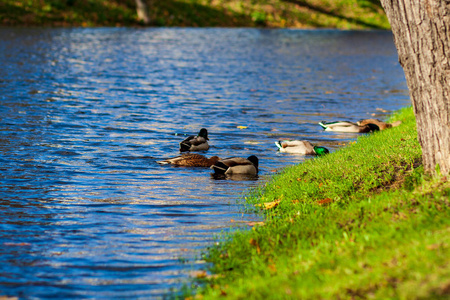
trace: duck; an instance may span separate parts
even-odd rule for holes
[[[186,139],[181,142],[180,143],[180,152],[193,151],[205,151],[209,149],[208,139],[208,133],[206,129],[205,128],[201,128],[197,136],[192,135],[187,137]]]
[[[377,125],[372,123],[368,123],[362,126],[360,126],[356,123],[354,123],[349,121],[345,121],[327,122],[323,121],[318,123],[325,131],[346,132],[353,133],[366,133],[375,131],[379,131],[381,129]]]
[[[308,141],[304,140],[286,140],[282,141],[278,141],[274,143],[278,148],[280,152],[299,154],[308,155],[321,155],[328,154],[329,150],[324,147],[315,146]]]
[[[213,156],[209,158],[206,157],[202,155],[193,153],[183,153],[182,155],[164,160],[160,161],[157,161],[157,163],[163,165],[168,164],[180,166],[195,167],[210,167],[219,161],[221,159],[217,156]]]
[[[402,122],[400,121],[398,121],[391,123],[384,122],[377,119],[362,119],[356,123],[357,125],[362,126],[369,124],[374,124],[378,126],[380,130],[384,130],[390,128],[399,126]]]
[[[252,175],[257,175],[258,171],[258,167],[259,161],[255,155],[252,155],[247,158],[237,157],[232,157],[220,160],[218,162],[211,166],[215,173],[216,174],[233,175],[231,174]]]

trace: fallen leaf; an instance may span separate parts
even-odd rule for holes
[[[276,273],[277,271],[276,266],[274,264],[270,264],[269,266],[268,264],[268,267],[272,273]]]
[[[192,277],[199,278],[206,278],[208,275],[206,271],[202,270],[198,270],[196,271],[192,271],[188,274]]]
[[[294,204],[298,204],[299,202],[299,200],[295,199],[296,200],[292,200],[293,205]]]
[[[332,203],[332,199],[330,198],[327,198],[317,201],[317,204],[320,205],[327,205],[331,203]]]
[[[262,226],[266,223],[262,222],[248,222],[247,225],[250,226]]]
[[[261,252],[258,241],[252,238],[249,241],[249,243],[253,246],[255,246],[258,254],[260,254],[260,250]]]
[[[439,248],[440,248],[440,244],[430,244],[432,245],[428,245],[425,247],[429,250],[435,250]]]
[[[275,201],[263,203],[265,209],[267,210],[275,208],[280,202],[280,200],[277,200]]]
[[[245,126],[237,126],[238,129],[246,129],[249,127]]]

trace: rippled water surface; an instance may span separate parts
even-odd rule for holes
[[[391,111],[409,104],[406,85],[390,32],[365,32],[237,29],[22,29],[0,28],[0,260],[0,294],[25,298],[160,298],[187,279],[190,271],[206,266],[199,258],[199,252],[215,241],[214,236],[237,226],[247,228],[246,222],[260,217],[245,213],[239,201],[250,188],[261,184],[278,169],[303,161],[304,157],[277,153],[274,141],[283,138],[306,139],[335,151],[356,135],[323,132],[316,122],[343,119],[355,121],[373,114],[382,119]],[[214,180],[209,169],[197,169],[157,165],[157,160],[178,155],[178,144],[185,134],[196,134],[201,127],[208,128],[211,148],[205,155],[225,157],[257,155],[260,160],[260,177],[256,180]]]

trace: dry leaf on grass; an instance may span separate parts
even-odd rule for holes
[[[248,222],[247,225],[252,226],[262,226],[266,223],[262,222]]]
[[[334,201],[330,198],[326,198],[321,200],[320,200],[316,202],[319,205],[323,206],[328,205]]]
[[[267,210],[274,208],[280,203],[280,200],[275,200],[275,201],[263,203],[261,204],[255,204],[256,207],[262,207]]]
[[[258,254],[260,254],[261,251],[259,245],[258,241],[252,238],[249,241],[249,243],[253,246],[255,246]]]

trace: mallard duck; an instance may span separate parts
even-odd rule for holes
[[[258,165],[259,161],[257,157],[252,155],[247,158],[235,157],[227,158],[219,161],[210,167],[214,170],[215,174],[221,174],[230,175],[234,174],[255,175],[258,173]]]
[[[378,126],[380,130],[384,130],[390,128],[399,126],[402,122],[401,121],[397,121],[392,123],[388,123],[381,121],[377,119],[362,119],[356,123],[357,125],[362,126],[369,124],[374,124]]]
[[[363,126],[359,126],[358,124],[351,122],[347,121],[343,121],[329,122],[330,123],[324,121],[317,123],[326,131],[344,132],[357,133],[365,133],[369,132],[378,131],[380,130],[378,126],[374,124],[370,123],[366,124]]]
[[[304,141],[296,140],[283,140],[285,141],[281,141],[275,142],[275,144],[278,148],[280,152],[300,154],[309,155],[323,155],[329,153],[329,150],[326,148],[312,145],[309,141],[303,140]]]
[[[206,129],[202,128],[197,136],[193,136],[193,135],[188,137],[180,143],[180,152],[191,151],[204,151],[209,149],[208,138],[208,133]]]
[[[212,156],[211,158],[208,158],[204,156],[199,154],[189,153],[185,153],[181,155],[176,157],[160,161],[157,161],[157,163],[162,164],[169,164],[181,166],[196,167],[210,167],[220,160],[220,158],[216,156]]]

